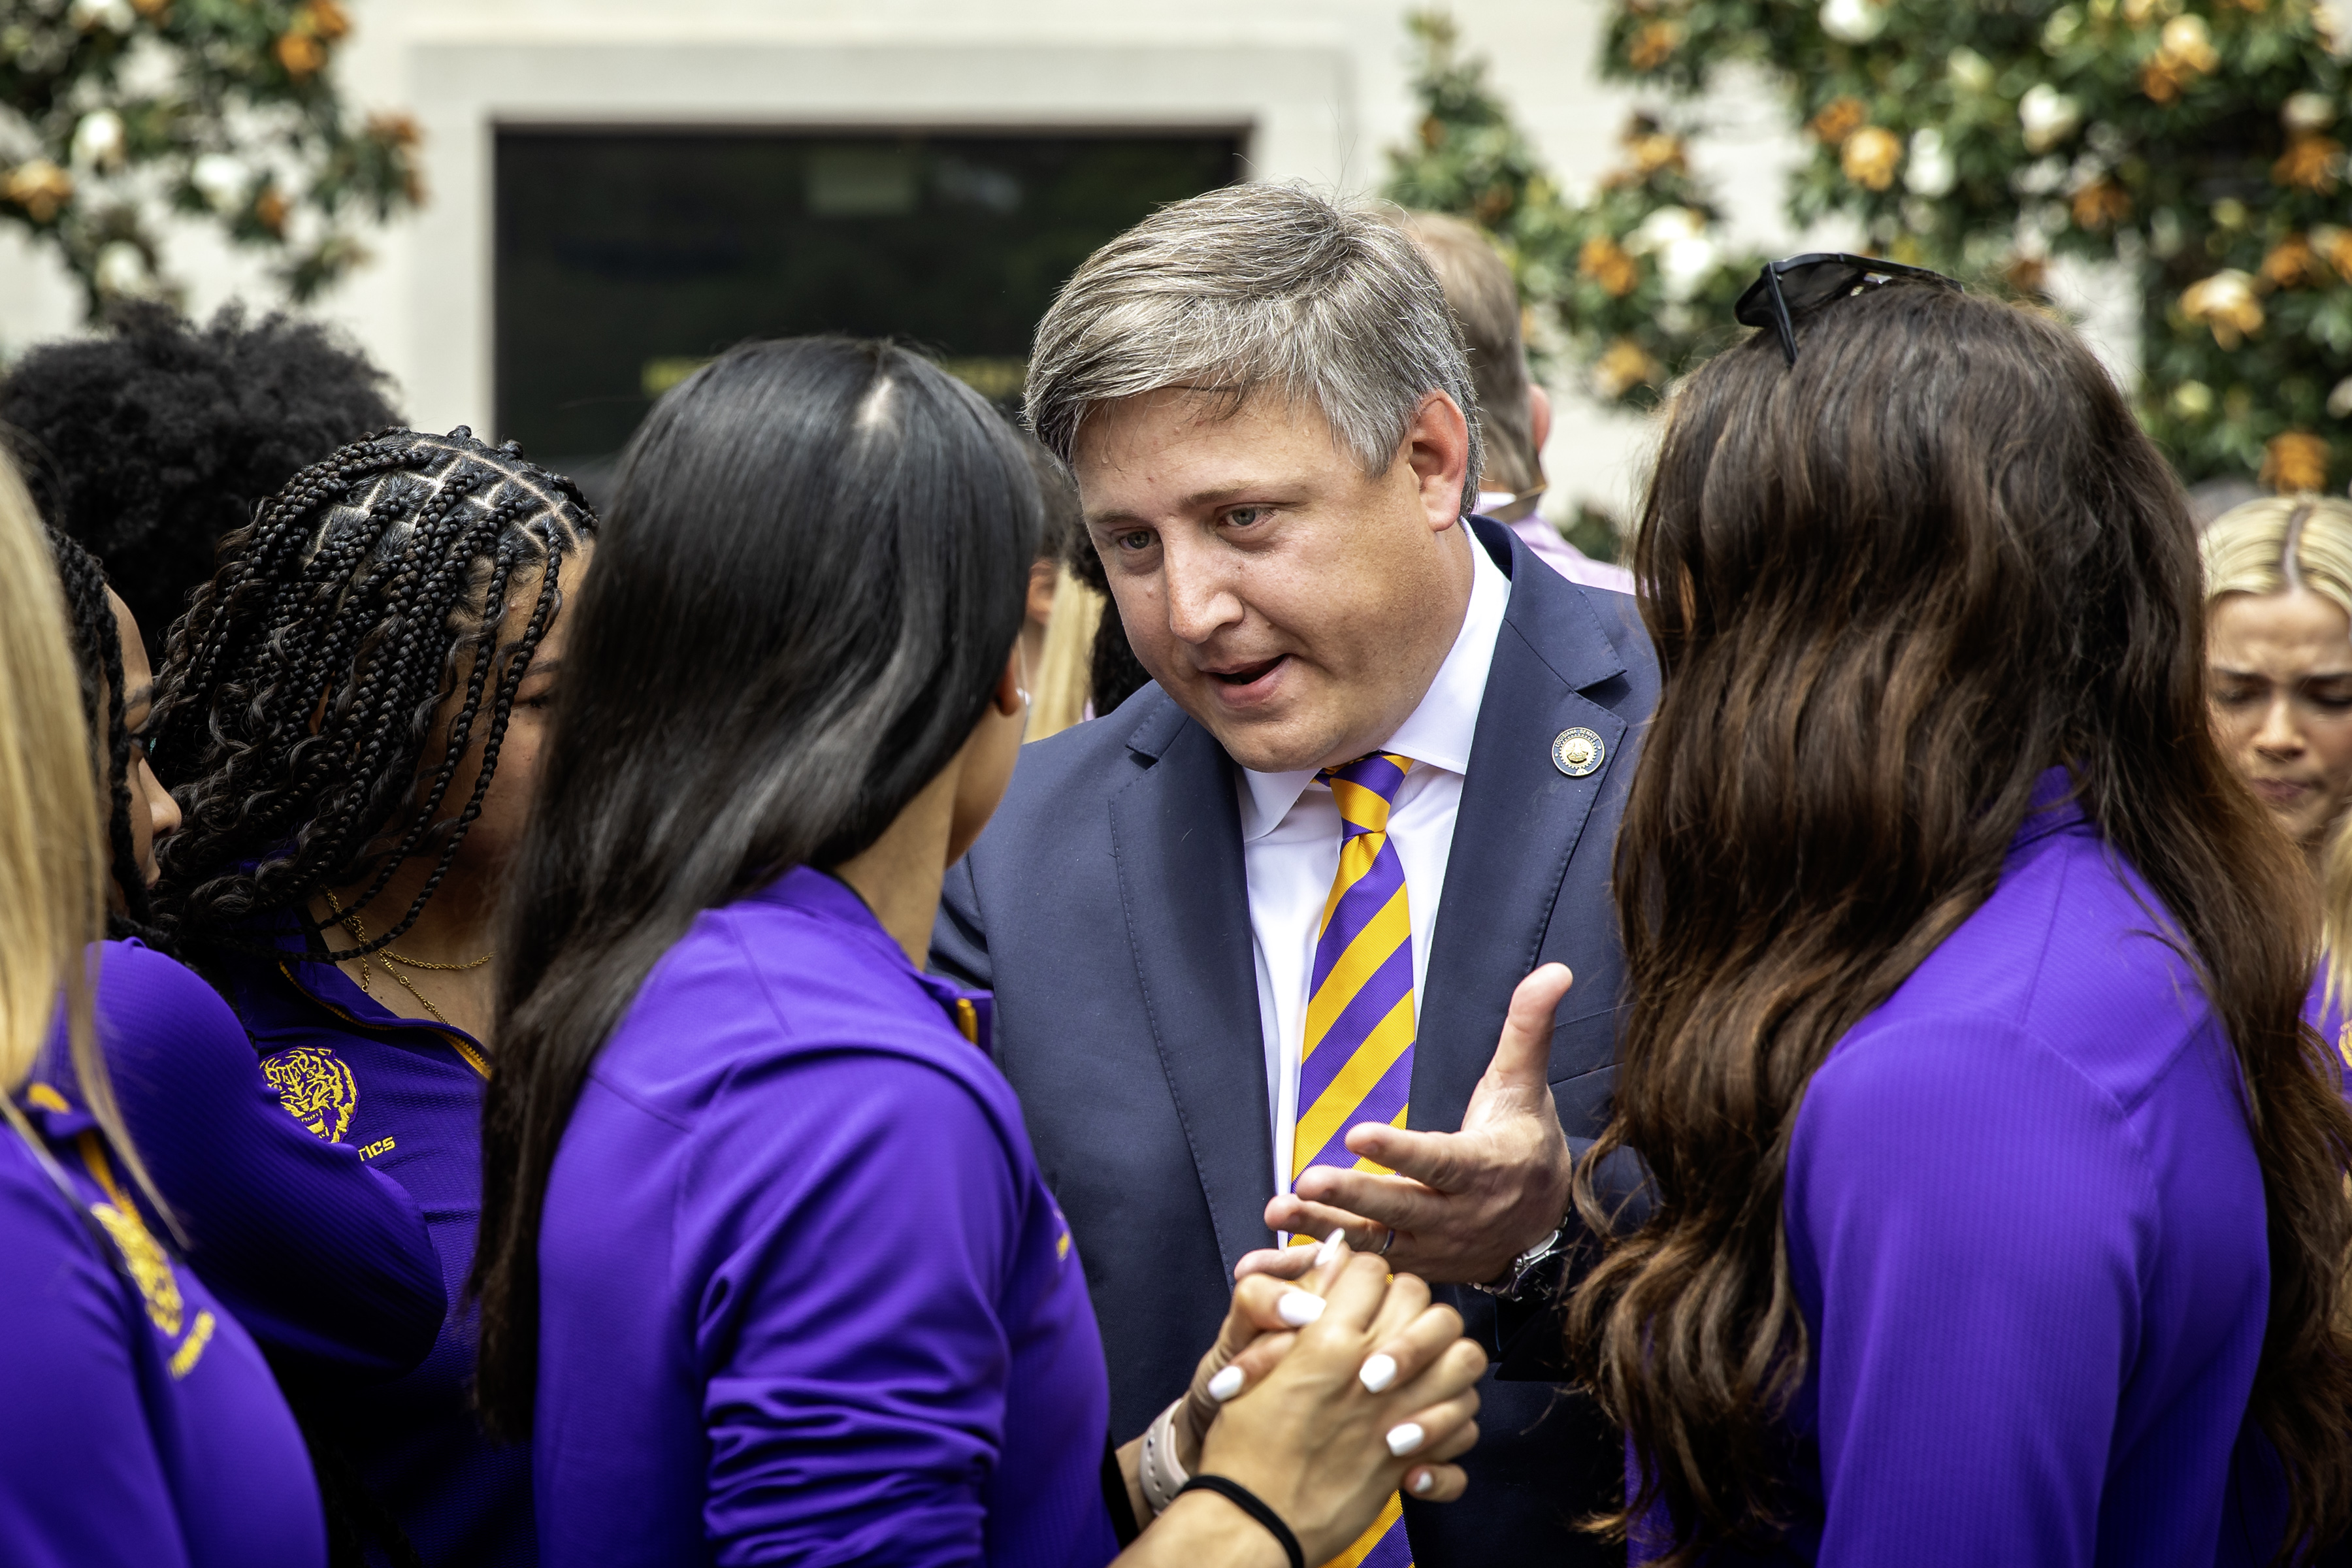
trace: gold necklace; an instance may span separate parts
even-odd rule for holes
[[[448,972],[463,972],[482,966],[495,957],[495,950],[475,960],[460,963],[445,963],[411,959],[384,949],[373,955],[386,960],[383,971],[446,1028],[455,1028],[441,1010],[393,965],[396,963],[418,969]],[[345,912],[331,889],[320,890],[339,921],[363,945],[368,940],[366,931],[356,911]],[[363,994],[373,996],[368,979],[371,965],[369,954],[359,957],[360,981]]]

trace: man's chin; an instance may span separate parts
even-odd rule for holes
[[[1254,773],[1278,773],[1312,770],[1322,765],[1333,742],[1318,730],[1311,734],[1297,724],[1272,718],[1239,720],[1226,713],[1196,713],[1192,714],[1206,727],[1237,764]]]

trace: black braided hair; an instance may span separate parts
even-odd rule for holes
[[[369,879],[352,910],[366,909],[410,857],[435,855],[433,873],[402,915],[362,945],[314,956],[331,962],[374,952],[408,931],[447,872],[491,783],[516,692],[561,602],[557,566],[595,533],[596,519],[575,484],[529,464],[513,443],[491,449],[461,426],[444,437],[394,428],[343,447],[302,471],[261,506],[251,524],[223,540],[221,564],[171,636],[153,723],[155,766],[181,800],[184,826],[162,847],[163,911],[184,946],[236,951],[260,946],[241,930],[261,917],[293,910],[310,931],[326,930],[304,907],[319,890]],[[536,574],[532,608],[520,637],[499,644],[509,587]],[[485,748],[468,795],[454,817],[440,811],[478,728]],[[441,763],[420,777],[441,702],[462,691]]]
[[[110,907],[107,935],[113,938],[135,936],[153,942],[157,937],[146,879],[137,860],[131,824],[130,759],[133,742],[126,726],[123,664],[119,625],[108,598],[109,581],[99,561],[75,541],[53,529],[46,531],[68,604],[71,637],[80,683],[85,716],[93,738],[102,737],[102,763],[110,804],[108,824],[112,875],[122,903],[120,910]]]

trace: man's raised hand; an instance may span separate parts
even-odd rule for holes
[[[1347,1148],[1396,1173],[1391,1174],[1318,1165],[1300,1174],[1291,1194],[1276,1197],[1265,1212],[1268,1228],[1323,1237],[1340,1227],[1358,1251],[1384,1253],[1391,1268],[1440,1282],[1475,1283],[1494,1280],[1518,1256],[1549,1237],[1568,1213],[1572,1161],[1547,1079],[1555,1013],[1573,981],[1568,967],[1551,963],[1528,974],[1516,988],[1496,1050],[1471,1098],[1460,1132],[1410,1131],[1382,1123],[1361,1122],[1348,1131]],[[1239,1279],[1260,1273],[1288,1275],[1307,1261],[1271,1248],[1245,1255],[1235,1270]]]

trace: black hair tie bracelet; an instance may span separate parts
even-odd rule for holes
[[[1287,1556],[1289,1568],[1306,1568],[1306,1560],[1297,1538],[1272,1508],[1243,1486],[1223,1476],[1203,1474],[1192,1476],[1178,1489],[1178,1495],[1193,1490],[1210,1490],[1223,1496],[1252,1517],[1276,1538]]]

